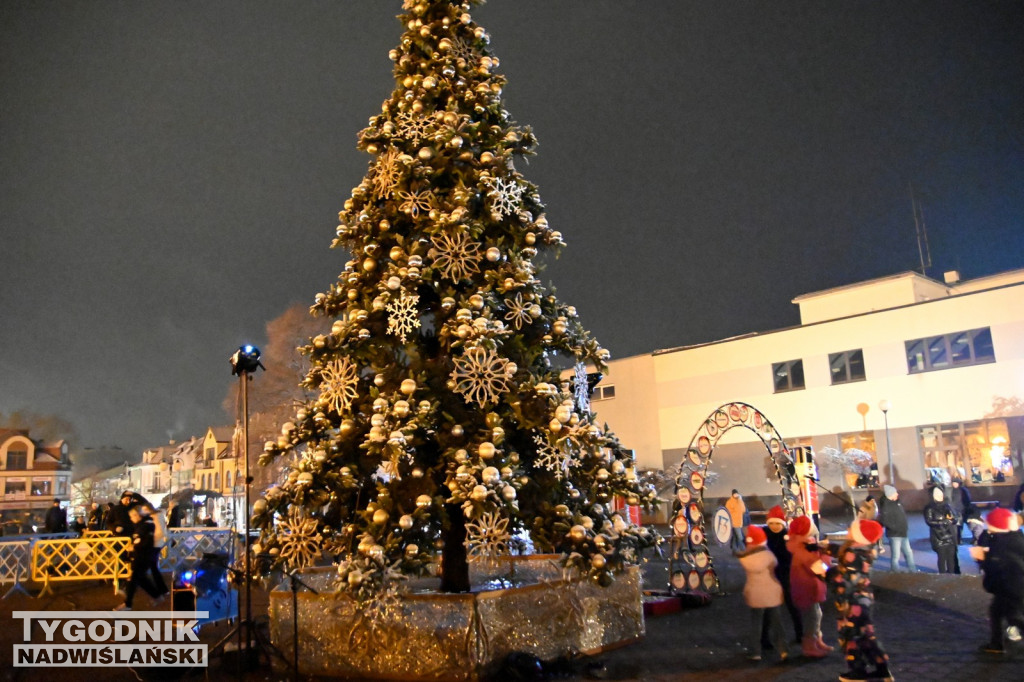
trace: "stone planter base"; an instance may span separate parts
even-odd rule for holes
[[[562,580],[560,567],[551,555],[514,558],[514,581],[485,581],[487,577],[474,575],[474,591],[466,594],[441,594],[427,587],[437,585],[426,581],[412,582],[398,605],[376,619],[368,618],[345,593],[333,592],[334,571],[308,571],[300,579],[322,593],[301,592],[297,593],[299,666],[302,675],[409,680],[477,680],[500,665],[511,652],[524,652],[548,661],[567,654],[590,655],[635,641],[645,635],[640,570],[636,566],[618,577],[613,585],[605,589],[588,582]],[[287,580],[270,594],[270,634],[274,645],[293,661],[293,597]]]

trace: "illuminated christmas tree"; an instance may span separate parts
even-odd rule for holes
[[[559,301],[537,279],[537,255],[564,247],[561,234],[548,226],[536,187],[515,169],[515,158],[531,154],[536,142],[530,128],[514,124],[500,99],[505,79],[496,73],[498,59],[489,53],[487,33],[469,17],[470,2],[405,0],[401,17],[405,31],[398,49],[391,51],[397,88],[359,136],[358,147],[372,156],[367,174],[345,202],[333,246],[352,254],[337,282],[317,297],[311,313],[334,320],[330,334],[316,336],[304,350],[312,364],[303,386],[318,392],[264,449],[263,462],[286,455],[294,459],[288,477],[254,505],[254,522],[264,528],[258,549],[292,568],[310,564],[324,551],[338,561],[341,584],[360,598],[377,598],[398,576],[423,574],[440,564],[444,591],[469,590],[467,561],[498,559],[515,551],[518,537],[528,537],[538,552],[561,552],[567,572],[607,584],[658,538],[614,509],[616,500],[649,508],[654,503],[654,487],[639,485],[631,456],[608,431],[595,423],[589,404],[588,368],[603,372],[608,355],[581,325],[574,308]]]

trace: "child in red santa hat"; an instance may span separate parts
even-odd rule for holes
[[[768,510],[765,531],[768,541],[768,548],[775,556],[778,563],[775,570],[775,574],[783,588],[785,608],[789,614],[797,642],[801,641],[803,637],[803,628],[800,610],[795,606],[792,599],[790,577],[792,558],[790,551],[785,544],[789,538],[786,514],[781,506],[777,505]],[[765,644],[764,637],[761,644]]]
[[[824,642],[821,627],[822,613],[820,605],[826,598],[826,584],[824,578],[827,568],[831,563],[831,558],[820,550],[817,537],[817,530],[809,517],[799,516],[791,520],[787,548],[792,556],[790,575],[791,592],[794,605],[800,610],[803,623],[802,652],[805,657],[820,658],[825,656],[834,649]]]
[[[835,550],[837,569],[829,573],[838,615],[839,642],[848,666],[847,671],[839,676],[840,682],[871,680],[891,682],[893,678],[888,668],[888,657],[876,637],[871,612],[874,599],[870,576],[871,567],[877,555],[876,546],[883,533],[882,526],[874,520],[860,519],[850,525],[847,542]]]
[[[994,596],[989,608],[990,624],[990,640],[980,648],[985,653],[1004,654],[1004,635],[1008,634],[1011,640],[1019,640],[1024,629],[1024,535],[1020,533],[1017,515],[1005,508],[996,508],[986,516],[986,530],[978,540],[978,545],[971,548],[971,555],[979,562],[983,575],[983,588]],[[1004,622],[1009,626],[1004,630]]]

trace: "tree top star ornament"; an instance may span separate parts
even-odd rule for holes
[[[532,154],[536,141],[530,128],[516,124],[502,105],[502,78],[486,32],[470,16],[471,3],[440,0],[405,0],[400,17],[404,30],[399,47],[391,51],[397,87],[359,136],[358,148],[372,156],[366,175],[343,204],[334,245],[352,255],[337,280],[316,297],[311,313],[334,320],[331,333],[316,337],[303,350],[312,365],[302,385],[317,393],[265,448],[261,461],[288,456],[291,471],[254,506],[254,524],[262,528],[259,550],[291,568],[312,561],[307,546],[314,538],[338,565],[340,586],[364,600],[379,599],[398,577],[440,570],[444,591],[468,591],[468,561],[499,558],[515,545],[505,539],[527,532],[538,551],[561,553],[567,574],[607,584],[659,537],[616,511],[617,503],[652,507],[655,489],[637,482],[631,453],[600,425],[565,373],[586,377],[586,365],[603,372],[608,355],[581,325],[574,308],[559,301],[537,278],[537,255],[563,247],[562,236],[548,225],[538,191],[513,165],[514,157]],[[295,551],[295,528],[302,528],[302,552]]]

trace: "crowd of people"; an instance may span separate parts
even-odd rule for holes
[[[782,662],[788,658],[786,615],[805,658],[824,658],[835,650],[823,637],[821,604],[831,595],[837,614],[837,644],[846,664],[839,681],[892,680],[888,655],[880,642],[872,620],[873,592],[870,572],[886,540],[890,554],[890,570],[899,572],[901,559],[909,572],[917,571],[908,536],[908,515],[894,487],[885,485],[879,500],[870,496],[858,507],[857,516],[840,541],[822,539],[811,517],[801,515],[789,519],[780,505],[769,509],[765,526],[741,523],[747,511],[740,494],[735,489],[726,504],[734,523],[733,549],[745,572],[744,600],[750,610],[747,652],[749,659],[760,662],[764,649],[773,648]],[[995,655],[1005,654],[1006,640],[1019,641],[1024,630],[1024,536],[1020,529],[1024,507],[1024,485],[1017,491],[1012,509],[997,507],[984,516],[972,503],[967,489],[957,480],[948,487],[931,485],[930,500],[923,512],[940,572],[960,573],[956,549],[967,526],[972,543],[971,554],[983,574],[983,588],[991,594],[989,640],[979,647],[982,652]],[[742,550],[735,541],[739,533],[743,539]]]

